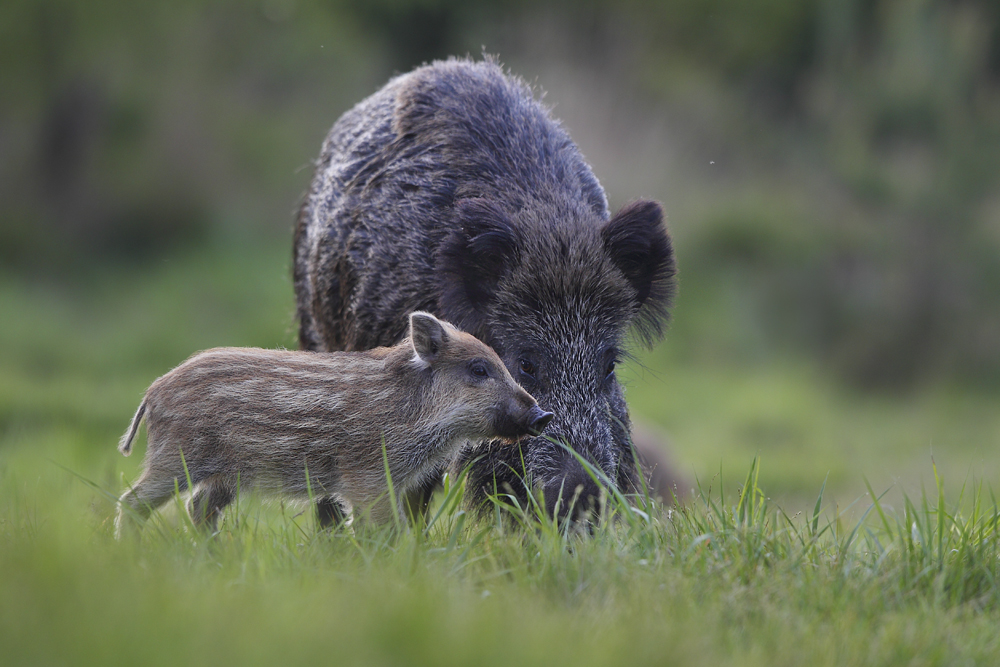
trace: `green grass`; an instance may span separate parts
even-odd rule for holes
[[[438,497],[428,531],[318,533],[308,508],[244,496],[228,510],[216,536],[195,533],[172,503],[155,515],[139,540],[112,540],[113,499],[136,474],[144,446],[126,460],[114,448],[147,384],[197,349],[221,345],[293,346],[292,295],[284,247],[208,251],[155,264],[94,272],[69,285],[0,277],[0,643],[5,664],[176,664],[183,662],[386,664],[726,664],[759,665],[906,664],[996,664],[1000,659],[1000,550],[995,497],[999,425],[992,396],[933,386],[908,396],[855,396],[808,367],[785,360],[761,365],[683,361],[662,348],[641,358],[627,379],[629,401],[638,415],[668,431],[679,467],[702,486],[679,510],[633,509],[610,498],[610,517],[587,535],[566,532],[526,511],[477,518],[462,511],[460,484]]]
[[[945,507],[937,493],[907,505],[905,514],[852,523],[824,518],[822,510],[791,518],[769,503],[757,485],[756,460],[737,495],[725,498],[706,491],[684,509],[663,512],[639,503],[638,510],[609,499],[608,517],[587,536],[564,530],[527,511],[480,519],[462,512],[459,493],[445,497],[427,531],[316,532],[310,512],[247,498],[228,511],[216,536],[198,534],[170,508],[153,518],[138,541],[111,539],[112,504],[105,493],[55,465],[41,465],[30,456],[5,464],[0,549],[0,635],[10,664],[140,662],[144,664],[221,661],[261,664],[319,659],[344,664],[580,663],[689,664],[945,664],[989,662],[1000,656],[995,626],[1000,619],[998,508],[986,491],[972,492],[967,513]],[[35,463],[30,480],[17,472]]]
[[[678,465],[690,476],[708,480],[720,471],[739,474],[756,454],[763,458],[762,485],[773,498],[792,511],[806,508],[826,478],[829,499],[845,506],[865,494],[864,475],[880,490],[892,488],[888,497],[893,507],[900,507],[903,490],[918,495],[921,488],[933,486],[932,459],[949,488],[956,489],[975,480],[1000,481],[1000,402],[995,394],[979,393],[956,387],[929,386],[901,396],[853,393],[830,381],[813,367],[782,362],[746,368],[663,362],[655,353],[642,358],[652,370],[632,368],[626,378],[627,398],[635,415],[661,428],[670,438]]]

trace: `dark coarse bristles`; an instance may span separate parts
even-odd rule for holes
[[[675,286],[675,263],[660,204],[644,200],[631,203],[612,217],[603,189],[569,135],[519,78],[506,74],[495,62],[453,59],[425,66],[398,77],[338,119],[326,140],[308,198],[301,210],[295,237],[295,280],[302,347],[315,350],[357,350],[396,343],[404,334],[406,312],[423,308],[455,323],[494,347],[515,379],[558,416],[547,431],[599,468],[622,489],[634,484],[637,470],[629,444],[630,424],[622,390],[614,375],[614,364],[631,331],[648,346],[663,335]],[[513,453],[505,447],[486,447],[469,472],[473,503],[496,484],[524,488],[519,474],[546,488],[546,499],[584,487],[588,497],[597,490],[576,460],[548,441],[534,437]]]

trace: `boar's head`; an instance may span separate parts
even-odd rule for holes
[[[625,206],[608,221],[589,207],[529,201],[512,212],[484,198],[465,198],[455,205],[455,229],[441,246],[436,260],[442,281],[438,307],[442,315],[492,346],[517,382],[535,397],[542,408],[556,415],[543,436],[522,442],[520,449],[489,444],[478,452],[466,453],[457,465],[472,462],[470,485],[473,501],[494,492],[524,495],[527,485],[543,491],[549,515],[564,516],[571,506],[575,515],[594,508],[600,489],[575,458],[551,439],[563,442],[602,471],[625,492],[634,488],[638,474],[630,445],[628,411],[615,369],[624,356],[630,333],[649,346],[662,336],[675,286],[675,261],[659,203],[642,200]]]

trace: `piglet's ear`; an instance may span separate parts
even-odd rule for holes
[[[676,267],[670,238],[664,224],[662,207],[657,203],[649,200],[638,200],[623,207],[601,231],[605,247],[614,264],[620,269],[634,289],[636,317],[633,323],[637,331],[647,345],[651,345],[662,336],[669,318],[668,312],[676,287]]]
[[[410,314],[410,335],[411,343],[418,358],[429,364],[435,360],[445,347],[448,337],[448,333],[442,322],[430,313],[416,311]]]
[[[482,326],[486,311],[493,300],[498,284],[518,258],[518,235],[506,213],[492,202],[484,198],[469,198],[457,201],[454,208],[455,229],[442,243],[436,257],[436,267],[441,278],[441,294],[439,302],[442,314],[458,327],[479,336],[483,335]]]

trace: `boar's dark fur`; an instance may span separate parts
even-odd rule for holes
[[[294,274],[302,348],[312,350],[357,350],[396,343],[405,333],[407,312],[418,309],[434,312],[492,345],[517,381],[557,416],[545,434],[564,441],[626,491],[635,488],[637,469],[629,443],[630,424],[622,389],[613,373],[631,329],[647,345],[662,337],[675,284],[675,262],[659,203],[635,201],[611,217],[604,191],[571,138],[521,80],[505,74],[494,61],[454,60],[430,64],[397,78],[339,118],[324,143],[311,189],[301,209],[296,230]],[[470,489],[474,502],[493,490],[524,495],[523,475],[544,492],[550,514],[578,496],[578,507],[589,506],[600,489],[566,451],[544,438],[534,438],[513,449],[488,445],[472,466]]]

